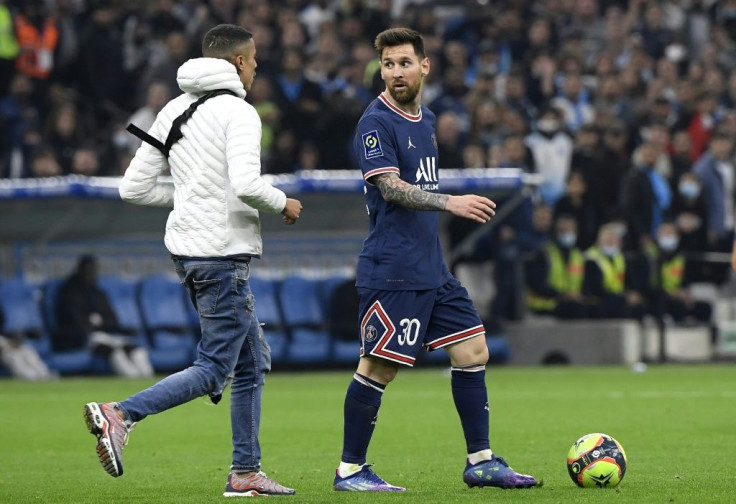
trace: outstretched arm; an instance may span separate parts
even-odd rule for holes
[[[371,182],[377,186],[385,201],[397,204],[415,210],[434,210],[447,211],[457,216],[483,223],[488,221],[495,213],[495,203],[487,198],[475,195],[469,195],[455,196],[424,191],[404,181],[395,173],[383,173],[372,178]]]

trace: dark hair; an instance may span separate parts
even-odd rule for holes
[[[405,44],[412,44],[415,53],[421,61],[426,57],[423,37],[417,31],[407,28],[398,27],[400,28],[391,28],[379,33],[374,42],[374,46],[381,59],[383,49],[389,47],[393,47]]]
[[[202,47],[202,55],[205,57],[219,58],[229,60],[233,58],[237,49],[251,40],[253,36],[251,32],[239,26],[228,24],[220,24],[209,30],[203,38]]]

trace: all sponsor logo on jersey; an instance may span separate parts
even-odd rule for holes
[[[429,182],[438,182],[436,167],[436,157],[429,157],[420,158],[420,162],[416,172],[416,178],[415,183],[420,181]]]
[[[376,157],[383,156],[380,141],[378,135],[377,130],[373,130],[362,135],[362,140],[364,148],[365,158],[370,159]]]

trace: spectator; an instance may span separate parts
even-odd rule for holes
[[[148,131],[152,126],[156,116],[167,102],[171,99],[170,88],[168,84],[162,81],[153,81],[148,86],[146,93],[146,100],[145,105],[137,110],[130,118],[128,122],[135,125],[144,131]],[[136,150],[140,147],[142,141],[133,135],[125,135],[125,147],[129,154],[134,155]]]
[[[54,150],[47,146],[42,146],[35,150],[32,156],[30,166],[31,176],[38,178],[58,177],[62,175],[61,167],[54,153]]]
[[[294,131],[298,144],[301,140],[314,139],[315,134],[313,125],[317,121],[322,110],[322,93],[319,85],[307,79],[304,75],[304,57],[299,50],[291,48],[284,51],[281,60],[281,71],[276,78],[275,99],[283,114],[282,121],[282,128]]]
[[[680,176],[677,186],[677,191],[674,196],[671,214],[677,226],[677,230],[680,237],[680,249],[685,252],[703,253],[709,249],[707,233],[707,209],[700,179],[693,172],[685,172]]]
[[[626,260],[621,250],[621,238],[616,228],[611,224],[604,224],[599,231],[597,243],[585,253],[586,258],[583,288],[583,294],[590,308],[591,315],[596,318],[631,318],[640,319],[645,315],[647,307],[645,298],[643,294],[645,286],[642,280],[645,276],[643,266],[638,258]]]
[[[521,74],[517,73],[512,73],[507,78],[505,84],[505,103],[508,108],[513,109],[519,112],[528,124],[533,123],[536,119],[538,112],[536,108],[528,97],[526,90],[526,84]]]
[[[15,72],[15,61],[19,51],[18,41],[15,36],[13,26],[13,19],[10,11],[6,4],[6,0],[0,0],[0,96],[5,96],[10,82]]]
[[[570,132],[575,133],[585,124],[593,123],[595,116],[593,107],[589,103],[588,93],[582,85],[581,75],[574,73],[569,73],[564,76],[561,95],[555,98],[550,102],[552,106],[562,111],[565,126]]]
[[[691,148],[691,143],[690,138],[685,130],[679,130],[673,134],[671,149],[671,162],[672,170],[670,182],[673,192],[676,192],[679,181],[684,174],[691,172],[693,164],[689,157]]]
[[[525,208],[515,214],[506,222],[498,227],[498,231],[490,244],[486,245],[494,251],[494,277],[496,288],[496,294],[491,304],[491,318],[495,323],[500,324],[505,320],[517,320],[521,318],[521,311],[523,303],[520,279],[522,278],[522,262],[525,256],[538,252],[549,242],[552,232],[552,210],[548,205],[538,204],[532,208],[531,220]]]
[[[599,165],[591,167],[590,174],[586,176],[591,194],[596,195],[595,199],[598,205],[599,216],[604,219],[610,218],[620,207],[620,197],[622,184],[630,169],[630,157],[627,145],[627,131],[624,124],[620,121],[614,121],[606,127],[603,133],[603,158]]]
[[[578,239],[575,245],[584,250],[590,247],[595,241],[599,224],[599,220],[596,207],[588,192],[586,182],[582,173],[578,171],[572,171],[568,177],[565,194],[557,203],[554,208],[555,221],[561,216],[566,216],[574,219],[576,223],[576,235]]]
[[[459,168],[463,166],[463,143],[461,139],[461,134],[459,121],[456,115],[451,112],[446,112],[439,115],[436,122],[436,138],[438,154],[437,153],[439,168]]]
[[[535,172],[534,160],[530,149],[525,145],[523,137],[518,135],[510,135],[505,138],[497,156],[493,152],[494,145],[491,148],[491,153],[490,158],[495,160],[491,165],[506,168],[518,168],[525,172],[530,173]]]
[[[49,369],[36,350],[29,342],[27,338],[39,338],[39,334],[31,334],[15,331],[11,332],[6,329],[3,309],[0,305],[0,362],[16,377],[27,380],[46,380],[59,376]]]
[[[54,55],[59,39],[59,31],[54,18],[46,13],[47,9],[42,0],[26,0],[23,11],[15,16],[15,30],[19,51],[16,61],[16,70],[22,74],[39,81],[43,81],[49,78],[54,66]]]
[[[72,158],[71,173],[74,174],[86,176],[94,176],[99,175],[100,165],[99,155],[94,147],[90,145],[83,145],[76,149]]]
[[[729,252],[732,247],[734,224],[734,192],[736,186],[733,157],[732,159],[734,141],[732,136],[722,131],[716,131],[709,143],[709,148],[698,160],[693,167],[693,171],[700,180],[702,184],[707,213],[707,233],[709,248],[714,251],[723,252]],[[727,265],[712,265],[712,281],[722,284],[727,278]]]
[[[669,186],[665,179],[654,168],[659,153],[657,147],[651,142],[645,142],[640,149],[639,160],[635,168],[628,176],[624,183],[622,191],[622,207],[634,237],[641,246],[645,246],[656,236],[656,232],[670,207],[672,198],[672,194]]]
[[[103,0],[96,3],[91,12],[90,22],[81,35],[78,66],[79,70],[78,83],[80,91],[95,104],[94,111],[97,128],[105,129],[112,119],[122,114],[132,95],[125,71],[123,67],[122,36],[117,24],[119,10],[107,1]]]
[[[586,318],[587,309],[582,296],[582,291],[584,268],[584,257],[580,248],[575,245],[578,240],[576,220],[572,216],[561,214],[555,218],[555,230],[552,240],[542,249],[536,252],[527,266],[526,275],[529,292],[527,298],[527,307],[536,314],[549,314],[562,319]]]
[[[28,132],[33,128],[38,128],[40,121],[39,112],[32,100],[34,85],[30,78],[22,74],[17,74],[11,79],[9,93],[0,99],[0,135],[0,151],[2,151],[2,165],[0,165],[0,176],[10,178],[18,178],[30,175],[29,151],[25,148],[28,144],[27,139]]]
[[[462,153],[462,168],[486,168],[489,166],[486,160],[484,147],[482,143],[478,142],[468,142],[465,146]]]
[[[74,273],[66,278],[60,287],[57,296],[55,310],[58,327],[58,332],[52,335],[52,344],[55,351],[64,351],[88,348],[94,353],[105,356],[116,374],[130,378],[140,378],[151,377],[154,373],[146,349],[140,346],[132,335],[127,335],[120,329],[117,318],[104,291],[97,285],[97,261],[93,256],[85,255],[80,257]]]
[[[707,218],[708,240],[711,247],[717,250],[725,250],[730,247],[730,243],[734,226],[734,200],[733,195],[736,188],[734,180],[734,165],[731,157],[733,152],[733,139],[728,135],[718,131],[710,141],[708,150],[698,159],[693,168],[693,172],[697,175],[703,186],[707,212]]]
[[[544,181],[540,187],[540,194],[544,202],[548,205],[554,205],[564,193],[566,180],[569,173],[573,149],[573,143],[568,134],[563,131],[562,114],[556,109],[548,107],[541,115],[536,125],[537,131],[528,136],[525,141],[532,154],[536,171],[544,177]]]
[[[713,95],[708,91],[704,91],[697,97],[696,108],[687,126],[687,130],[691,140],[691,147],[690,158],[692,162],[697,161],[706,149],[709,143],[711,132],[715,125],[716,119],[714,115],[716,107],[716,101]]]
[[[661,317],[668,314],[676,322],[682,322],[689,318],[702,322],[710,322],[712,307],[708,302],[693,299],[687,288],[693,280],[691,263],[686,260],[679,247],[680,243],[676,225],[670,221],[665,221],[660,226],[657,232],[656,245],[648,248],[650,288],[651,292],[649,298],[654,301],[649,305],[654,316]]]
[[[80,120],[78,111],[75,105],[71,102],[67,102],[52,111],[48,118],[44,136],[47,143],[55,152],[63,174],[69,174],[72,170],[72,159],[76,148],[83,139],[85,135]]]

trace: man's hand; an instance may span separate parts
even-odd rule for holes
[[[288,225],[292,225],[296,223],[300,216],[301,211],[303,207],[300,201],[295,199],[287,198],[285,208],[281,213],[284,215],[283,220],[284,224]]]
[[[449,196],[446,203],[445,210],[456,216],[466,218],[481,223],[488,222],[495,214],[496,204],[489,199],[481,196],[469,194],[460,196]]]

